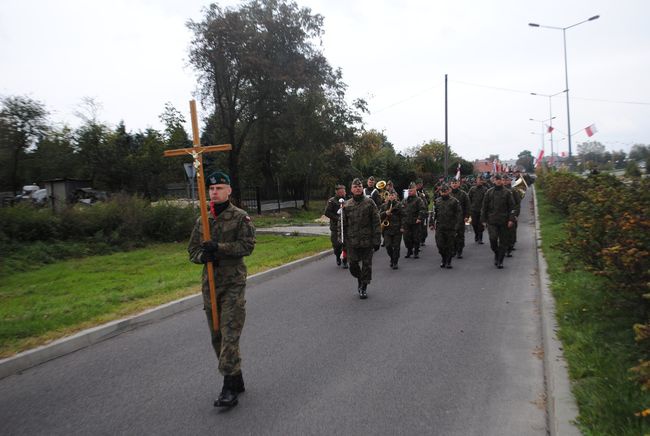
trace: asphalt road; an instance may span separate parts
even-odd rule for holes
[[[384,249],[375,255],[374,277],[367,301],[358,300],[355,281],[347,271],[335,267],[333,256],[247,289],[248,313],[241,344],[246,392],[240,396],[240,405],[226,412],[211,406],[221,386],[204,316],[198,307],[0,380],[0,435],[145,434],[168,435],[188,434],[371,435],[546,435],[546,423],[534,230],[529,195],[522,204],[517,250],[501,271],[494,268],[488,244],[475,245],[472,233],[468,233],[464,260],[454,260],[453,270],[441,270],[431,233],[420,259],[400,259],[400,270],[392,271]]]

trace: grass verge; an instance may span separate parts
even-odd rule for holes
[[[50,264],[34,270],[4,276],[0,285],[0,357],[7,357],[83,329],[126,316],[200,291],[201,266],[189,262],[185,243],[166,243],[126,252],[73,259]],[[263,271],[324,250],[331,246],[327,236],[301,237],[290,237],[274,235],[258,235],[256,247],[252,255],[246,258],[249,275]]]
[[[326,200],[315,201],[310,201],[308,210],[300,209],[286,209],[280,212],[268,212],[261,215],[252,215],[255,226],[259,228],[277,226],[300,225],[308,224],[313,225],[318,224],[314,221],[322,216],[326,205]]]
[[[649,419],[634,415],[650,406],[650,393],[641,391],[640,385],[631,380],[630,368],[636,365],[642,356],[634,340],[632,325],[643,320],[643,306],[637,301],[629,301],[622,293],[611,290],[610,284],[567,259],[557,246],[566,237],[563,227],[564,217],[553,210],[552,206],[545,200],[543,191],[537,190],[542,239],[542,250],[547,261],[552,291],[556,301],[556,314],[560,328],[559,336],[563,343],[565,357],[569,365],[569,375],[572,381],[572,390],[579,406],[578,424],[584,435],[599,435],[634,436],[650,434]]]

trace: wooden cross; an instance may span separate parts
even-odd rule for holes
[[[202,158],[203,153],[212,152],[228,151],[232,149],[231,144],[204,146],[200,146],[199,131],[195,100],[190,100],[190,106],[193,141],[193,147],[173,150],[164,151],[164,157],[182,156],[188,154],[192,156],[194,168],[196,169],[198,191],[201,216],[203,242],[211,239],[210,227],[208,219],[207,206]],[[217,311],[214,272],[214,267],[212,262],[207,262],[207,270],[211,303],[211,308],[214,332],[219,330],[219,319]]]

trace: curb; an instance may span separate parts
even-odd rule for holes
[[[547,273],[547,264],[541,248],[541,235],[538,212],[538,205],[535,189],[533,185],[533,195],[536,243],[541,299],[542,336],[544,352],[544,370],[546,390],[547,416],[547,426],[550,435],[578,436],[582,434],[575,424],[578,414],[578,408],[571,390],[571,385],[568,375],[567,364],[562,353],[562,344],[557,337],[556,333],[558,329],[555,314],[555,300],[550,289],[550,280]]]
[[[147,310],[138,314],[84,330],[73,335],[59,339],[51,343],[19,353],[14,356],[0,360],[0,379],[4,378],[56,358],[63,356],[126,332],[154,322],[203,304],[201,292]],[[309,263],[319,260],[331,254],[331,249],[253,275],[247,278],[247,286],[252,286],[290,272]]]

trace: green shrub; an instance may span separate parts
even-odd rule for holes
[[[148,239],[164,242],[168,242],[181,241],[189,239],[191,231],[198,214],[198,210],[191,206],[185,207],[179,207],[164,202],[149,208],[145,225],[145,233]]]
[[[58,216],[53,215],[50,209],[42,208],[36,208],[30,205],[19,204],[13,207],[0,208],[0,235],[3,240],[32,241],[57,239],[60,227],[60,220]]]

